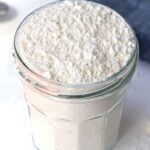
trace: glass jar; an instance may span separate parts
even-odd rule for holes
[[[130,80],[134,73],[136,65],[138,54],[138,44],[135,35],[136,47],[130,59],[125,67],[119,72],[108,78],[105,81],[88,84],[82,84],[74,85],[57,83],[49,80],[37,74],[33,71],[25,64],[20,56],[19,51],[16,46],[17,39],[15,35],[15,40],[14,44],[15,48],[15,57],[17,64],[20,76],[23,86],[26,100],[28,105],[32,128],[33,136],[33,140],[35,147],[39,150],[109,150],[113,147],[117,140],[123,106],[124,95],[127,88]],[[17,36],[18,29],[16,33]]]

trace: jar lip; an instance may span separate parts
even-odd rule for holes
[[[122,67],[121,70],[120,70],[111,76],[106,78],[105,80],[92,82],[82,83],[75,84],[71,83],[65,83],[54,81],[42,76],[34,71],[25,64],[25,63],[19,54],[19,51],[17,50],[16,43],[16,39],[18,32],[22,25],[26,20],[26,19],[37,11],[38,11],[43,8],[56,3],[61,2],[64,0],[60,0],[58,1],[54,1],[56,2],[49,3],[34,10],[30,13],[22,20],[17,29],[15,33],[14,40],[13,44],[14,46],[15,53],[17,57],[22,64],[29,72],[37,77],[44,82],[58,86],[70,88],[74,88],[83,87],[83,88],[89,86],[95,86],[101,84],[110,83],[116,79],[125,72],[132,62],[136,55],[137,55],[139,46],[138,41],[136,37],[135,31],[134,30],[125,18],[118,13],[118,12],[111,8],[107,6],[96,2],[91,2],[91,1],[89,2],[97,5],[97,4],[110,9],[111,10],[118,16],[127,24],[131,31],[133,35],[133,42],[135,42],[135,46],[132,54],[125,66]]]

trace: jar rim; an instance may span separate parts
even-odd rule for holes
[[[84,87],[97,85],[102,84],[102,85],[106,83],[110,83],[114,81],[114,79],[117,79],[124,74],[129,67],[136,55],[138,55],[138,47],[139,47],[135,32],[133,28],[131,26],[126,19],[113,9],[109,7],[99,3],[95,2],[89,2],[97,5],[97,4],[102,6],[108,8],[118,15],[120,18],[121,19],[127,24],[131,31],[133,35],[133,41],[135,42],[135,46],[131,55],[131,56],[127,62],[125,66],[124,66],[117,72],[111,76],[106,78],[105,80],[92,82],[74,84],[70,83],[65,83],[59,82],[52,80],[49,79],[37,73],[27,66],[21,57],[18,50],[17,49],[16,42],[16,38],[18,34],[18,32],[22,25],[26,20],[29,16],[33,15],[36,11],[40,11],[39,10],[48,6],[56,3],[61,2],[60,0],[55,2],[49,3],[47,4],[34,10],[30,13],[22,20],[17,29],[15,33],[14,40],[14,45],[15,55],[17,58],[19,60],[26,70],[28,70],[31,74],[35,76],[40,80],[44,82],[58,86],[69,88],[76,88],[80,87],[84,88]]]

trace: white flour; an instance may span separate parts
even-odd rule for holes
[[[94,5],[94,3],[83,1],[67,1],[54,5],[50,5],[39,10],[27,19],[22,26],[19,32],[18,38],[17,49],[21,50],[21,55],[26,64],[32,69],[39,74],[54,81],[65,83],[86,83],[104,80],[109,77],[118,72],[122,68],[126,65],[132,53],[135,46],[135,42],[133,40],[133,34],[130,28],[126,23],[117,13],[110,9],[101,5]]]
[[[86,83],[104,80],[116,73],[126,65],[133,52],[135,45],[134,36],[132,31],[125,21],[114,11],[104,6],[89,2],[83,1],[64,1],[53,5],[49,5],[37,11],[26,19],[18,32],[16,40],[17,41],[16,45],[21,57],[28,67],[32,69],[39,74],[54,81],[65,83]],[[77,98],[78,97],[70,98],[68,96],[68,101],[62,101],[66,98],[57,97],[37,91],[35,86],[31,86],[25,81],[23,81],[25,95],[29,106],[34,140],[36,146],[41,150],[108,150],[115,144],[117,140],[123,103],[124,94],[126,87],[125,85],[114,91],[101,96],[95,95],[87,97]],[[75,90],[74,89],[67,89],[68,93]],[[95,92],[96,85],[90,90]],[[82,92],[82,88],[80,87],[80,92]],[[63,92],[63,88],[59,90]],[[99,89],[98,84],[96,89]]]

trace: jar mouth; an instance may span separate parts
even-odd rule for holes
[[[18,27],[15,34],[14,40],[14,44],[15,56],[16,58],[22,66],[26,71],[30,72],[30,74],[37,78],[40,81],[44,82],[48,84],[52,84],[58,86],[69,88],[77,88],[81,87],[83,88],[89,86],[94,87],[92,86],[103,85],[107,85],[111,83],[112,83],[117,80],[121,77],[125,75],[130,69],[131,64],[135,58],[138,54],[138,47],[139,47],[135,32],[128,22],[119,14],[114,10],[109,7],[95,2],[91,2],[91,3],[101,5],[104,7],[107,7],[112,10],[124,21],[125,21],[128,26],[132,32],[133,36],[133,42],[135,42],[135,46],[131,55],[131,56],[125,66],[120,69],[122,70],[118,70],[120,71],[116,73],[111,76],[106,78],[105,80],[92,82],[82,83],[75,84],[69,83],[63,83],[48,79],[48,78],[42,76],[34,71],[26,65],[26,64],[21,57],[20,53],[19,55],[19,50],[17,50],[16,41],[17,35],[19,30],[26,19],[34,13],[39,10],[43,8],[56,3],[60,2],[62,1],[58,1],[56,2],[50,3],[43,6],[33,11],[24,18]]]

